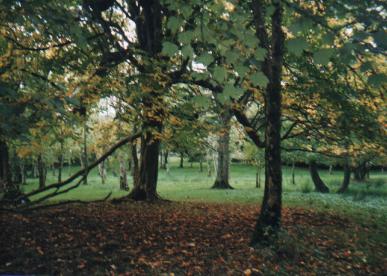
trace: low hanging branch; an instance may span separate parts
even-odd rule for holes
[[[16,202],[19,200],[23,198],[28,198],[32,196],[52,189],[56,189],[57,190],[62,187],[68,184],[69,184],[76,179],[81,176],[83,176],[98,165],[98,164],[102,162],[112,154],[119,148],[124,145],[134,141],[136,139],[140,137],[141,133],[140,132],[125,138],[121,140],[114,145],[99,158],[87,167],[78,171],[64,181],[55,183],[31,192],[17,198]]]

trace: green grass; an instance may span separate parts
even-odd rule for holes
[[[325,170],[321,170],[320,174],[322,178],[330,188],[331,194],[320,194],[315,192],[307,169],[297,168],[295,174],[296,185],[291,184],[291,172],[289,167],[283,167],[283,201],[285,206],[294,206],[335,211],[340,213],[351,214],[358,218],[370,216],[386,221],[387,213],[387,175],[376,172],[371,172],[371,179],[364,183],[352,182],[347,193],[342,195],[336,194],[343,177],[343,172],[335,171],[331,175]],[[158,185],[158,191],[162,198],[177,201],[197,201],[227,203],[259,203],[263,195],[263,183],[260,189],[255,188],[255,167],[241,164],[231,164],[230,182],[235,190],[218,190],[210,189],[214,181],[214,175],[208,178],[206,168],[201,173],[197,163],[191,168],[188,163],[184,169],[177,168],[177,160],[173,160],[169,173],[160,169]],[[111,192],[113,197],[120,197],[127,193],[119,190],[119,176],[114,176],[112,172],[108,172],[107,184],[102,185],[96,169],[89,174],[88,185],[82,185],[76,189],[52,199],[53,201],[74,199],[85,200],[92,200],[101,199]],[[22,188],[27,192],[37,188],[37,179],[28,179],[27,184]],[[64,178],[80,168],[64,168]],[[56,177],[49,171],[47,184],[55,182]],[[131,188],[133,182],[129,176],[129,183]]]

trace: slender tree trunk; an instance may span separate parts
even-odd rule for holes
[[[131,159],[133,164],[132,165],[131,176],[132,174],[133,184],[135,188],[138,184],[139,180],[139,163],[137,153],[137,147],[136,142],[133,142],[130,146],[131,154],[132,158]]]
[[[87,168],[88,166],[88,158],[87,141],[87,133],[88,129],[87,126],[86,115],[84,120],[83,137],[83,159],[84,168]],[[85,176],[83,182],[84,185],[87,185],[88,183],[88,171],[85,171]]]
[[[356,181],[365,181],[367,174],[367,162],[361,162],[356,168],[355,166],[354,173],[354,177]]]
[[[1,190],[5,192],[12,190],[12,179],[9,161],[9,153],[7,143],[4,141],[0,140],[0,180]]]
[[[57,176],[58,182],[60,182],[62,181],[62,177],[63,161],[63,154],[60,154],[58,158],[58,178]]]
[[[309,168],[312,180],[314,184],[316,193],[317,192],[324,193],[329,193],[329,189],[322,180],[319,175],[317,165],[315,161],[313,159],[311,162],[310,160]]]
[[[260,188],[261,186],[261,162],[260,160],[256,160],[256,170],[257,168],[256,173],[256,188]]]
[[[344,178],[341,186],[339,190],[338,189],[338,193],[344,193],[346,192],[348,188],[350,183],[351,173],[349,163],[347,159],[344,165]]]
[[[164,167],[163,160],[164,162],[163,156],[163,152],[161,149],[159,154],[160,160],[159,159],[160,164],[160,169],[163,169]]]
[[[180,163],[179,168],[184,168],[184,155],[182,151],[180,154]]]
[[[333,165],[329,165],[329,175],[332,175],[333,173]]]
[[[106,170],[105,161],[104,161],[98,164],[98,171],[101,178],[101,183],[104,184],[106,183]]]
[[[202,156],[200,156],[199,164],[200,172],[203,172],[203,163]]]
[[[207,176],[210,177],[212,176],[212,168],[211,159],[210,152],[208,152],[206,157],[207,165]]]
[[[218,147],[217,152],[218,156],[217,169],[217,176],[214,184],[211,188],[218,189],[233,189],[229,182],[229,172],[230,154],[229,150],[230,134],[230,127],[231,115],[230,111],[226,110],[221,113],[220,118],[222,126],[222,131],[219,136],[218,141]]]
[[[38,171],[38,167],[37,162],[34,162],[33,167],[33,178],[38,178],[39,174]]]
[[[292,184],[295,185],[295,163],[293,159],[292,164],[292,168],[291,172],[292,178]]]
[[[38,171],[39,177],[39,189],[43,188],[45,187],[46,179],[46,173],[47,171],[45,163],[41,154],[39,154],[37,160]]]
[[[270,244],[273,238],[276,238],[280,226],[282,206],[282,178],[281,155],[281,88],[284,36],[282,29],[282,12],[281,1],[273,1],[274,8],[274,12],[272,16],[271,58],[265,58],[263,71],[269,80],[265,93],[265,185],[264,196],[260,213],[252,237],[251,244]],[[264,6],[263,1],[255,0],[253,3],[253,10],[258,38],[264,39],[268,39],[267,33],[261,30],[265,27],[262,9]],[[261,43],[266,44],[262,40]]]
[[[123,190],[127,191],[129,190],[127,178],[127,168],[125,163],[125,159],[121,157],[119,161],[120,165],[120,189]]]
[[[64,157],[63,158],[64,147],[64,143],[62,140],[60,143],[60,153],[58,159],[58,182],[61,182],[62,180],[62,173]]]
[[[20,165],[21,175],[21,183],[22,185],[26,185],[26,178],[27,178],[26,174],[26,170],[25,161],[22,161]]]
[[[13,184],[19,186],[22,182],[21,162],[20,158],[17,155],[16,150],[14,150],[12,151],[11,168],[11,180]]]
[[[164,158],[163,169],[167,170],[165,169],[167,169],[168,161],[168,157],[169,153],[168,150],[165,150],[164,154]]]

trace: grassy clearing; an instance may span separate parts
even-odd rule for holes
[[[343,195],[335,194],[340,185],[343,177],[342,171],[335,171],[330,175],[327,170],[321,170],[320,174],[331,190],[331,194],[321,194],[313,192],[313,186],[307,169],[297,168],[295,172],[295,186],[291,182],[291,171],[289,167],[284,167],[283,174],[284,191],[283,198],[285,206],[303,207],[324,210],[330,210],[345,214],[351,214],[357,218],[370,217],[386,222],[387,218],[387,174],[376,172],[371,172],[371,179],[364,183],[352,182],[347,193]],[[263,195],[263,175],[261,176],[262,188],[255,188],[255,167],[241,164],[232,164],[230,182],[235,190],[216,190],[210,189],[214,181],[214,175],[208,178],[206,168],[201,173],[197,163],[191,167],[188,163],[184,169],[178,168],[177,160],[172,160],[172,165],[168,173],[164,170],[160,170],[158,189],[160,195],[164,198],[176,201],[191,201],[225,203],[259,203]],[[102,185],[96,169],[89,174],[89,185],[83,185],[76,189],[52,199],[53,201],[74,199],[87,200],[93,200],[105,197],[108,193],[112,192],[112,197],[120,197],[127,193],[119,190],[119,176],[114,176],[112,172],[108,172],[107,184]],[[22,188],[27,192],[37,188],[37,179],[28,179],[28,184]],[[78,168],[73,167],[64,169],[64,178],[78,169]],[[49,171],[48,178],[48,183],[55,183],[55,176]],[[129,184],[132,185],[132,181],[129,177]]]

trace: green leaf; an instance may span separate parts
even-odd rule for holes
[[[197,60],[198,63],[202,63],[202,64],[207,66],[211,64],[214,60],[213,56],[207,53],[205,53],[201,55]]]
[[[257,72],[252,75],[251,75],[250,79],[252,83],[254,86],[258,86],[262,88],[265,88],[269,82],[268,78],[261,72]]]
[[[169,42],[165,42],[163,43],[162,54],[163,54],[167,56],[173,57],[171,56],[175,55],[179,48],[178,47],[176,44]]]
[[[255,59],[258,61],[263,61],[265,59],[267,52],[265,49],[258,47],[255,52],[254,55]]]
[[[287,47],[289,52],[292,53],[297,56],[302,56],[300,55],[304,52],[302,51],[308,47],[308,45],[307,41],[303,38],[294,38],[296,39],[292,39],[287,42]]]
[[[313,58],[316,64],[317,63],[323,65],[327,65],[329,62],[331,58],[334,53],[334,49],[320,49],[320,50],[316,52],[313,54]]]
[[[182,20],[179,18],[173,16],[171,17],[170,17],[167,24],[167,28],[171,30],[172,33],[176,33],[182,24]]]
[[[373,35],[373,38],[377,45],[382,48],[387,48],[387,33],[383,30],[381,30],[377,32]]]
[[[231,84],[226,84],[223,90],[223,95],[228,98],[238,99],[239,98],[243,95],[244,91],[242,88],[236,87],[235,86]]]
[[[292,24],[291,25],[289,28],[290,31],[295,34],[299,32],[307,31],[311,29],[312,28],[314,24],[312,20],[310,18],[304,17],[300,17],[299,19]]]
[[[238,65],[234,67],[236,68],[235,69],[240,77],[242,78],[246,75],[249,70],[249,68],[243,65]]]
[[[185,31],[187,32],[179,33],[178,37],[178,41],[183,44],[187,44],[191,43],[191,42],[195,37],[195,33],[192,31]]]
[[[192,58],[194,53],[194,51],[192,47],[190,46],[192,45],[187,45],[183,47],[181,51],[182,51],[183,56],[186,58]]]
[[[182,6],[181,11],[184,17],[187,18],[191,15],[193,10],[192,9],[190,5],[183,5],[183,8]]]
[[[373,69],[372,63],[368,61],[369,62],[366,62],[362,64],[360,70],[362,71],[360,72],[365,72]]]
[[[227,72],[225,68],[218,66],[216,67],[215,68],[213,72],[213,76],[215,80],[219,83],[223,83],[225,80],[227,76]]]
[[[234,50],[231,50],[227,51],[225,55],[227,63],[232,64],[234,64],[238,61],[240,57],[239,53]]]
[[[326,33],[322,38],[323,43],[327,44],[328,45],[332,45],[334,42],[335,36],[331,33]]]
[[[251,33],[246,33],[244,36],[244,42],[247,47],[252,48],[256,47],[259,43],[259,41],[255,35]]]
[[[382,74],[377,74],[373,75],[368,78],[368,84],[374,87],[378,88],[382,86],[384,84],[386,84],[387,78],[387,76],[386,75],[381,73]]]
[[[192,98],[192,101],[195,106],[199,108],[203,108],[205,109],[209,108],[211,102],[209,98],[205,96],[200,95]]]

